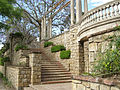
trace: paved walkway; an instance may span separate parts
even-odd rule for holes
[[[40,85],[36,85],[32,86],[31,90],[68,90],[72,90],[72,83],[61,83],[59,84],[48,84]],[[25,88],[27,89],[23,89],[26,90],[30,90],[30,88]],[[32,89],[32,88],[33,88],[34,89]]]

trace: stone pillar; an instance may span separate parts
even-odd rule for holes
[[[41,26],[42,30],[41,28],[41,38],[43,41],[44,37],[44,19],[42,19]]]
[[[84,13],[86,14],[88,11],[88,4],[87,0],[84,0]]]
[[[28,62],[30,62],[31,72],[31,84],[34,85],[41,84],[41,54],[37,52],[34,53],[34,52],[31,54],[29,54],[30,61]]]
[[[44,23],[43,28],[44,26],[43,35],[44,39],[46,39],[46,17],[44,17]]]
[[[50,18],[49,21],[49,38],[52,38],[52,18]]]
[[[79,23],[80,21],[80,19],[82,15],[82,7],[81,0],[76,0],[76,23]]]
[[[75,21],[74,12],[74,0],[71,0],[71,25],[73,25]]]

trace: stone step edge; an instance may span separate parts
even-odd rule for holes
[[[72,82],[72,80],[58,80],[56,81],[52,81],[40,82],[43,84],[52,84],[61,83],[65,83]]]
[[[44,75],[40,77],[45,78],[54,78],[57,77],[55,78],[62,77],[71,77],[71,75],[56,75],[58,76],[54,75]]]
[[[70,77],[61,77],[57,78],[42,78],[42,81],[50,81],[63,80],[68,80],[72,78]]]

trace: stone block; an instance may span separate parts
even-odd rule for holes
[[[98,48],[97,45],[97,43],[90,43],[89,46],[89,51],[93,51],[96,52]]]
[[[116,87],[111,87],[111,90],[120,90],[120,88]]]
[[[86,82],[82,81],[82,85],[83,85],[88,88],[90,87],[90,83],[88,82]]]
[[[90,83],[90,88],[94,90],[99,90],[100,86],[100,84],[94,83]],[[106,90],[107,90],[107,89],[106,88]]]
[[[110,87],[111,86],[104,85],[100,85],[100,90],[111,90]]]
[[[77,84],[76,89],[77,90],[85,90],[86,89],[84,85],[80,84]]]
[[[96,60],[95,52],[89,52],[89,62],[94,62],[95,58]]]

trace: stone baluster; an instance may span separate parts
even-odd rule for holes
[[[117,2],[116,7],[117,5],[116,14],[119,15],[119,3],[118,4]]]
[[[101,20],[103,20],[103,10],[105,9],[101,8]]]
[[[114,8],[115,4],[113,4],[112,7],[112,15],[114,18],[115,14],[115,9]]]
[[[110,4],[108,7],[108,18],[110,18],[111,17],[110,12]]]
[[[90,24],[94,23],[93,22],[93,12],[91,12],[90,17]]]
[[[74,10],[74,0],[71,0],[71,25],[73,25],[75,21]]]
[[[81,19],[82,13],[82,7],[81,0],[76,0],[76,23],[79,23]]]
[[[94,23],[94,12],[92,12],[92,23]]]
[[[100,21],[100,10],[98,10],[97,13],[97,21]]]
[[[95,11],[95,22],[97,22],[97,11]]]
[[[105,11],[104,14],[105,12],[104,16],[105,20],[107,17],[107,10],[106,12],[107,8],[108,7],[105,7]]]
[[[95,22],[95,18],[96,18],[95,15],[96,17],[96,13],[94,11],[93,14],[93,24]]]

